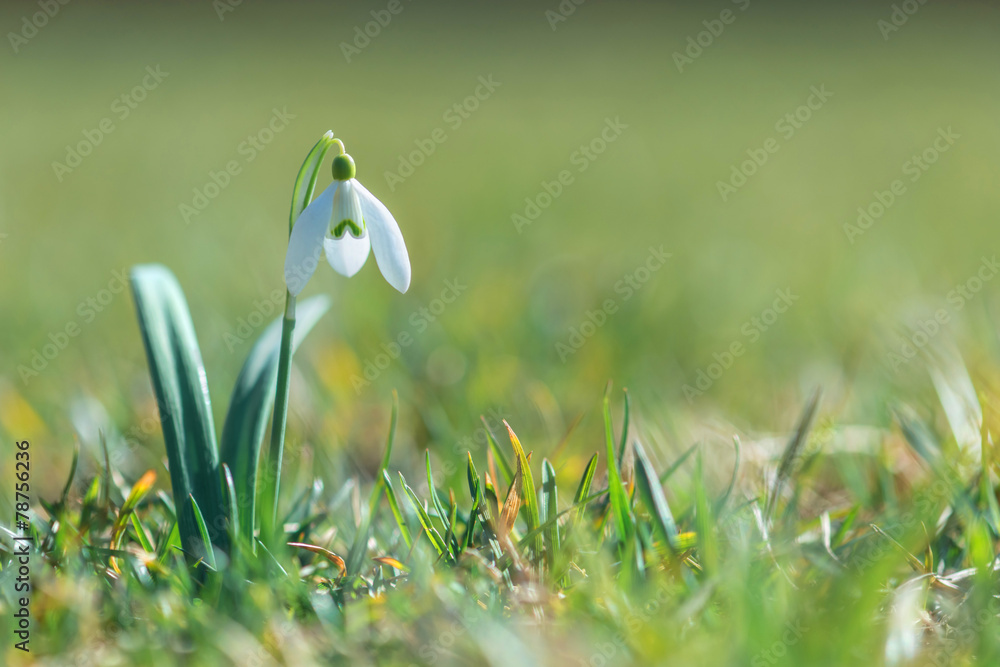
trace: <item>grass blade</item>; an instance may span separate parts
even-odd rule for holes
[[[450,559],[451,555],[450,551],[440,534],[433,525],[427,512],[411,488],[407,485],[402,473],[399,473],[400,481],[406,495],[417,515],[419,521],[425,533],[440,557],[446,557]]]
[[[141,546],[148,554],[155,554],[155,549],[149,537],[149,535],[135,513],[133,512],[128,516],[139,541]]]
[[[436,487],[434,482],[430,457],[429,450],[425,450],[425,464],[428,488],[428,492],[431,500],[431,504],[441,524],[441,528],[445,528],[448,515],[443,506],[437,493]]]
[[[385,491],[390,508],[405,543],[408,549],[412,549],[413,544],[411,535],[408,526],[400,509],[394,489],[387,471],[383,469],[382,474],[385,487]]]
[[[609,389],[605,394],[603,404],[606,438],[608,480],[610,504],[617,536],[621,543],[628,543],[632,535],[632,524],[629,511],[629,501],[623,485],[617,463],[615,459],[613,431],[610,410],[610,384]]]
[[[501,473],[506,484],[510,484],[514,476],[514,467],[499,446],[497,440],[485,418],[486,417],[480,416],[482,423],[487,436],[489,449],[495,459],[499,464]]]
[[[512,445],[515,451],[517,468],[521,481],[521,493],[523,502],[527,512],[527,526],[529,531],[536,529],[540,523],[538,502],[529,463],[519,440],[509,424],[504,420],[504,424],[507,428]],[[542,555],[542,542],[540,534],[534,541],[533,549],[536,559]]]
[[[197,550],[193,553],[202,555],[208,565],[213,570],[217,569],[214,550],[209,537],[209,532],[202,512],[194,496],[188,495],[193,520],[198,530],[201,542],[197,546]]]
[[[668,469],[661,474],[659,480],[661,484],[665,484],[680,467],[696,450],[700,444],[696,442],[687,449]]]
[[[819,404],[820,391],[816,390],[802,413],[795,431],[785,448],[781,459],[776,477],[769,494],[765,512],[765,519],[770,520],[772,516],[777,502],[787,481],[791,476],[800,452],[805,443]]]
[[[590,494],[590,490],[596,471],[599,458],[599,454],[595,453],[589,461],[582,477],[574,498],[574,505],[579,505]],[[586,509],[581,506],[577,516],[578,520],[582,518]]]
[[[468,465],[467,474],[470,493],[473,503],[469,513],[469,518],[464,546],[464,550],[472,547],[478,515],[480,508],[483,504],[483,497],[481,481],[476,470],[472,459],[471,452],[467,452],[468,458]]]
[[[634,444],[634,450],[637,464],[636,469],[637,486],[643,500],[654,519],[654,524],[671,550],[676,550],[678,533],[675,521],[657,476],[641,444],[637,440]]]
[[[359,528],[348,554],[346,565],[346,571],[348,575],[353,575],[359,572],[364,561],[364,557],[372,525],[374,521],[380,497],[385,484],[384,475],[390,461],[395,436],[398,417],[398,393],[393,389],[392,396],[392,403],[389,430],[387,438],[386,447],[369,500],[367,515],[363,524]]]
[[[347,568],[345,562],[340,556],[329,550],[319,546],[305,543],[289,542],[287,546],[299,548],[321,556],[337,567],[341,576],[345,575]]]
[[[233,540],[237,539],[241,534],[241,528],[240,517],[241,509],[239,506],[236,486],[231,469],[226,463],[222,463],[222,468],[224,488],[229,508],[229,513],[230,531]],[[252,532],[246,544],[252,546]],[[249,517],[252,522],[252,512]]]
[[[734,463],[730,481],[725,491],[715,502],[713,507],[713,511],[716,516],[720,516],[734,489],[737,482],[741,459],[741,452],[740,441],[737,435],[733,437],[734,451]]]
[[[716,540],[715,527],[704,479],[702,457],[699,452],[696,462],[695,493],[696,525],[700,562],[706,573],[711,575],[718,571],[718,546]]]
[[[558,493],[554,467],[547,459],[542,462],[542,493],[540,505],[540,518],[542,522],[548,522],[558,516]],[[556,553],[560,551],[560,536],[558,522],[552,521],[544,533],[544,550],[546,563],[550,569],[553,567]]]

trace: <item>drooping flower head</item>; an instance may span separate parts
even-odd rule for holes
[[[400,292],[406,292],[410,284],[411,272],[406,246],[396,221],[385,206],[355,179],[356,169],[354,159],[344,152],[342,143],[335,141],[340,153],[334,157],[332,167],[334,181],[305,208],[294,224],[289,241],[284,270],[286,283],[290,292],[297,296],[303,289],[319,263],[320,254],[324,252],[331,268],[349,278],[357,273],[367,261],[370,250],[374,250],[377,265],[388,282]]]

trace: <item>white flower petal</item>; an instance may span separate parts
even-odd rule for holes
[[[330,226],[332,231],[342,222],[346,220],[353,222],[359,228],[363,228],[363,214],[355,185],[356,181],[352,179],[340,182],[340,186],[333,199],[333,215]]]
[[[377,263],[386,280],[399,291],[405,293],[409,287],[411,276],[411,269],[406,246],[398,226],[388,209],[359,182],[351,179],[359,198],[362,211]]]
[[[365,232],[361,238],[354,237],[348,230],[342,237],[338,239],[328,236],[324,239],[323,244],[328,262],[335,271],[347,277],[355,275],[364,265],[368,257],[371,246],[368,236]]]
[[[289,241],[284,270],[285,281],[290,292],[297,296],[305,286],[317,267],[325,236],[328,230],[333,209],[333,201],[339,182],[335,181],[304,209],[294,224]]]

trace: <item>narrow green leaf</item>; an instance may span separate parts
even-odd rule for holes
[[[629,510],[629,499],[622,482],[617,462],[615,458],[613,430],[610,411],[610,385],[609,392],[605,393],[603,404],[606,440],[609,494],[611,510],[618,539],[623,544],[627,544],[632,534],[632,523]]]
[[[672,550],[676,549],[677,541],[677,530],[675,521],[654,469],[645,452],[640,442],[636,441],[633,444],[637,462],[636,471],[637,486],[642,498],[654,520],[654,524],[661,536]]]
[[[504,420],[503,422],[508,431],[510,439],[516,455],[517,467],[521,472],[522,480],[522,496],[523,506],[527,513],[527,527],[529,531],[535,530],[540,524],[539,506],[530,466],[522,445],[509,424]],[[533,551],[536,558],[541,557],[543,553],[543,546],[540,534],[533,541]]]
[[[801,415],[795,431],[786,446],[779,465],[775,480],[770,490],[765,511],[765,519],[770,520],[787,480],[791,477],[801,450],[805,443],[819,404],[821,392],[816,389]]]
[[[201,542],[197,546],[195,554],[203,557],[210,568],[217,569],[214,550],[209,535],[208,527],[206,525],[205,520],[197,501],[193,495],[188,496],[193,519],[198,530]]]
[[[445,541],[449,546],[455,555],[459,554],[462,546],[458,543],[455,530],[457,522],[457,505],[453,490],[449,490],[449,499],[448,520]]]
[[[149,537],[147,532],[136,514],[134,512],[129,515],[130,522],[142,547],[146,552],[152,554],[156,552]]]
[[[445,510],[438,496],[433,477],[429,450],[425,450],[425,462],[428,490],[431,500],[431,506],[439,520],[442,528],[446,527],[448,514]]]
[[[602,497],[609,492],[606,490],[602,490],[591,495],[563,510],[539,525],[537,529],[530,531],[521,537],[518,544],[522,548],[535,538],[549,528],[561,517],[569,514],[575,510],[578,511],[595,500]]]
[[[278,573],[287,578],[288,574],[264,543],[263,541],[255,537],[256,546],[266,557],[264,561],[273,573]]]
[[[229,466],[232,471],[237,508],[243,516],[242,533],[248,544],[252,542],[256,513],[257,479],[260,455],[274,403],[274,389],[277,379],[282,323],[280,316],[268,326],[252,346],[235,383],[221,436],[221,461]],[[293,352],[331,305],[327,296],[321,295],[304,300],[297,305],[297,322],[292,341]]]
[[[450,557],[450,550],[438,531],[433,525],[430,518],[422,504],[412,490],[406,483],[405,479],[401,473],[399,473],[400,481],[406,495],[412,506],[425,533],[440,557]]]
[[[382,474],[385,486],[385,491],[390,508],[405,543],[408,549],[412,549],[413,544],[411,535],[408,526],[400,509],[394,489],[387,471],[383,469]]]
[[[472,547],[475,533],[476,524],[480,508],[483,503],[483,497],[481,481],[476,470],[472,459],[471,452],[467,452],[468,458],[468,469],[467,474],[470,492],[473,502],[472,508],[470,510],[469,517],[464,546],[465,550]]]
[[[599,454],[595,452],[589,461],[577,489],[574,499],[574,505],[578,505],[589,495],[591,486],[595,475],[599,458]],[[577,520],[582,520],[585,510],[582,505],[577,515]]]
[[[558,516],[558,493],[554,467],[546,458],[542,464],[542,491],[540,505],[540,520],[546,522]],[[553,567],[556,553],[560,551],[560,536],[558,522],[552,522],[550,526],[544,533],[544,546],[546,563],[550,569]]]
[[[717,516],[721,516],[723,510],[735,487],[738,476],[741,459],[741,452],[740,441],[738,437],[734,435],[733,439],[734,449],[734,462],[732,471],[730,481],[725,491],[715,502],[713,508],[713,513]]]
[[[226,463],[222,463],[222,467],[224,488],[226,495],[229,508],[229,517],[231,538],[235,540],[241,535],[240,525],[240,509],[237,498],[236,486],[231,469]],[[252,512],[249,517],[252,521]],[[251,535],[248,544],[250,543]]]
[[[170,469],[174,497],[180,499],[192,496],[204,513],[211,542],[225,551],[228,537],[224,530],[226,509],[221,486],[218,455],[207,378],[194,329],[182,290],[171,272],[161,265],[142,265],[132,269],[131,280],[134,298],[154,391],[157,400]],[[179,512],[179,531],[184,551],[192,554],[200,533],[189,512]]]
[[[509,485],[514,477],[514,467],[503,451],[499,446],[496,438],[488,424],[485,417],[481,416],[481,420],[487,436],[488,441],[488,445],[496,461],[500,468],[499,472],[503,476],[505,484]]]
[[[66,502],[72,487],[72,483],[76,473],[78,465],[80,450],[80,445],[78,439],[74,444],[73,456],[68,477],[61,494],[60,497],[59,505],[65,507]]]
[[[480,479],[472,458],[471,453],[467,451],[467,481],[471,497],[475,502],[480,486]]]
[[[126,522],[137,506],[153,486],[157,477],[154,470],[149,470],[134,484],[120,509],[113,526],[110,546],[113,550],[119,548],[126,529]]]
[[[359,572],[364,561],[364,557],[372,525],[374,521],[381,493],[385,484],[383,477],[390,461],[398,417],[398,393],[393,389],[389,431],[385,450],[368,503],[368,513],[353,542],[346,561],[346,570],[347,576],[351,576]]]
[[[179,527],[179,523],[175,520],[172,524],[161,544],[157,548],[157,556],[160,563],[165,563],[169,558],[173,548],[181,546]]]
[[[716,539],[714,522],[704,480],[702,458],[700,452],[696,459],[695,494],[696,525],[700,562],[706,573],[710,575],[717,572],[718,560],[718,549]]]
[[[700,444],[696,442],[692,445],[665,471],[660,476],[659,480],[661,484],[665,484],[688,458],[696,451]]]
[[[621,464],[625,459],[625,452],[628,432],[630,425],[630,397],[627,389],[623,389],[624,402],[623,415],[623,421],[618,454],[618,460]]]

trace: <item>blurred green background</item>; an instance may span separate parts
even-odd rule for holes
[[[534,449],[551,451],[578,413],[593,416],[607,379],[629,387],[641,411],[666,428],[678,414],[719,415],[746,428],[788,427],[806,392],[819,383],[853,419],[878,422],[884,393],[888,387],[916,393],[928,380],[909,363],[897,374],[885,360],[917,317],[947,305],[947,294],[997,250],[1000,71],[997,67],[998,9],[986,2],[926,3],[886,39],[877,22],[891,20],[892,3],[715,3],[684,5],[588,1],[554,24],[558,2],[527,4],[407,2],[348,62],[343,47],[390,3],[240,3],[224,13],[207,1],[175,4],[69,2],[24,44],[3,44],[0,113],[0,313],[0,420],[10,435],[72,446],[72,401],[86,394],[101,402],[124,433],[155,413],[130,297],[122,293],[90,312],[117,272],[143,262],[163,262],[175,272],[189,297],[219,422],[248,343],[233,345],[230,335],[280,287],[291,184],[302,158],[324,130],[333,129],[358,162],[358,178],[395,213],[408,243],[415,278],[403,297],[384,282],[372,261],[349,282],[322,265],[305,293],[331,293],[336,307],[302,348],[292,398],[292,425],[331,447],[379,455],[390,391],[398,387],[404,410],[402,443],[444,449],[475,431],[479,414],[500,408]],[[933,339],[956,339],[965,355],[995,354],[992,312],[998,285],[989,282]],[[724,202],[717,185],[771,137],[780,148]],[[897,178],[907,187],[876,223],[851,243],[845,230]],[[682,390],[736,341],[747,350],[701,395],[688,402]],[[753,342],[742,327],[770,306],[778,289],[789,289],[799,299]],[[233,159],[241,170],[188,224],[181,210]],[[115,127],[71,172],[57,175],[54,165],[108,117]],[[414,343],[359,391],[353,382],[402,331],[413,334]],[[912,183],[903,164],[932,146],[941,127],[961,137]],[[565,169],[574,180],[520,232],[513,221]],[[615,288],[660,246],[672,256],[629,298]],[[81,331],[35,376],[21,377],[36,353],[73,322]],[[572,355],[557,350],[609,298],[616,310]],[[777,123],[806,103],[814,85],[832,93],[789,138]],[[401,184],[386,178],[440,127],[445,138]],[[599,137],[609,118],[628,125],[582,172],[578,149]],[[121,98],[143,82],[149,66],[168,73],[123,119]],[[35,3],[3,3],[0,19],[4,32],[20,32]],[[259,150],[240,145],[267,126],[276,108],[294,117]],[[468,287],[430,321],[420,309],[435,309],[448,280]],[[700,35],[708,45],[679,71],[675,57]],[[470,103],[482,76],[500,84],[484,99]],[[706,39],[723,9],[733,12],[719,34]],[[463,118],[449,112],[456,104],[477,107]],[[599,420],[588,418],[583,427],[599,434]]]

